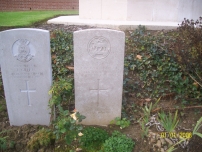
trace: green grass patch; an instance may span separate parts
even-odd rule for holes
[[[19,27],[30,26],[39,22],[41,22],[57,16],[62,15],[67,15],[78,14],[78,11],[73,10],[71,11],[29,11],[11,12],[0,12],[0,27]]]

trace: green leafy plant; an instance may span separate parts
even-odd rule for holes
[[[49,102],[49,106],[51,107],[56,106],[56,109],[58,105],[66,105],[70,103],[71,103],[73,91],[72,89],[73,89],[72,87],[73,79],[69,78],[69,79],[60,78],[59,80],[54,82],[50,91],[49,92],[52,96],[51,100]]]
[[[162,111],[161,113],[158,113],[159,119],[158,119],[161,124],[165,129],[167,132],[174,132],[176,127],[177,126],[179,122],[178,115],[178,111],[176,111],[174,117],[173,117],[172,113],[167,114],[169,115],[164,114],[166,113]]]
[[[202,124],[202,116],[197,122],[193,130],[193,135],[196,135],[200,137],[201,138],[202,138],[202,134],[197,131],[201,128]]]
[[[149,129],[150,128],[146,126],[146,122],[143,117],[143,121],[140,121],[141,130],[141,134],[142,138],[147,137]]]
[[[70,32],[62,30],[56,30],[52,32],[51,33],[51,44],[52,62],[53,76],[53,80],[56,80],[60,78],[66,78],[67,76],[72,74],[72,70],[68,67],[72,67],[73,65],[73,36]]]
[[[52,131],[47,129],[42,128],[42,129],[35,133],[28,142],[27,145],[28,148],[32,150],[37,150],[41,148],[42,147],[47,147],[49,145],[54,143],[55,139],[55,137]]]
[[[103,148],[104,152],[132,152],[133,149],[135,144],[133,140],[129,138],[125,135],[120,133],[121,132],[115,131],[111,134],[113,135],[107,139],[103,145]]]
[[[190,74],[184,70],[182,65],[175,58],[180,55],[176,54],[177,47],[172,47],[178,44],[177,39],[178,36],[177,31],[166,32],[164,31],[151,32],[146,30],[145,26],[140,26],[137,30],[133,31],[129,31],[126,41],[126,53],[124,63],[124,71],[125,75],[124,84],[124,91],[126,95],[130,95],[134,98],[142,98],[140,99],[149,98],[158,98],[161,96],[166,96],[171,94],[177,99],[183,99],[192,98],[199,99],[201,96],[201,89],[197,85],[195,81],[189,76]],[[189,38],[194,37],[190,31]],[[186,58],[185,54],[185,61],[189,62]],[[198,63],[195,60],[194,63]],[[196,44],[201,44],[200,42]],[[136,92],[134,95],[134,91]]]
[[[53,123],[55,130],[54,128],[54,133],[56,136],[56,140],[65,138],[64,139],[69,146],[72,142],[74,140],[78,138],[79,134],[82,130],[83,129],[82,125],[78,124],[78,122],[81,122],[84,118],[85,120],[85,116],[81,115],[79,112],[75,112],[72,114],[67,110],[63,110],[63,109],[60,105],[58,106],[59,110],[59,115]]]
[[[120,126],[121,129],[128,127],[130,125],[130,121],[125,118],[120,119],[122,118],[119,117],[117,117],[109,123],[114,124],[115,124],[119,126]]]
[[[8,136],[3,136],[2,134],[8,131],[3,131],[1,132],[0,133],[0,150],[5,150],[11,148],[15,147],[14,146],[14,142],[9,140],[8,141]]]
[[[151,114],[152,111],[155,107],[156,109],[156,107],[159,102],[161,98],[159,98],[153,105],[152,101],[148,106],[148,104],[144,106],[146,107],[142,108],[144,114],[142,118],[139,121],[142,131],[141,136],[142,134],[142,138],[147,136],[148,134],[149,127],[146,126],[146,125],[149,121]]]
[[[152,101],[149,105],[147,103],[143,109],[142,107],[142,109],[144,113],[144,117],[143,117],[145,124],[148,123],[151,113],[154,108],[156,108],[156,107],[159,102],[161,98],[159,98],[153,105]]]
[[[176,34],[174,35],[176,39],[173,47],[176,54],[175,58],[177,62],[181,65],[183,72],[187,74],[194,82],[193,85],[198,89],[195,89],[195,92],[200,92],[202,88],[202,74],[201,70],[202,66],[202,60],[201,62],[202,54],[202,17],[199,17],[199,19],[195,21],[194,20],[184,19],[184,20],[177,29],[174,33]],[[200,97],[202,96],[197,96]]]
[[[90,127],[88,127],[83,130],[83,134],[80,139],[80,143],[82,147],[82,149],[88,151],[86,152],[91,152],[100,150],[102,145],[105,141],[105,140],[109,138],[109,136],[107,132],[107,131],[104,130],[100,128]]]
[[[67,79],[59,78],[59,80],[54,82],[54,83],[50,91],[49,92],[52,96],[51,101],[50,99],[49,106],[54,110],[52,111],[57,111],[57,116],[56,120],[53,121],[54,131],[55,136],[56,134],[56,140],[63,139],[67,142],[66,143],[70,145],[74,139],[77,139],[79,132],[83,129],[82,125],[78,124],[78,122],[82,122],[81,121],[86,118],[78,112],[71,113],[69,110],[64,110],[63,106],[64,107],[67,106],[72,95],[72,79]]]

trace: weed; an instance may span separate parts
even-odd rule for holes
[[[176,127],[177,126],[179,122],[178,115],[178,111],[176,111],[174,116],[173,118],[172,113],[169,113],[167,116],[164,112],[158,113],[159,119],[159,121],[163,127],[164,127],[167,132],[174,132]]]
[[[134,148],[134,144],[135,144],[133,140],[129,138],[125,135],[120,133],[121,132],[115,131],[112,133],[112,136],[106,140],[103,146],[103,148],[104,152],[132,152],[133,148]]]
[[[142,138],[147,137],[149,129],[149,127],[146,127],[145,123],[146,125],[145,120],[142,121],[140,121],[141,130],[142,130],[141,134]]]
[[[82,122],[81,121],[86,118],[78,112],[74,112],[73,114],[68,110],[64,110],[62,106],[68,104],[69,97],[70,99],[72,95],[72,79],[66,79],[60,78],[58,81],[54,82],[54,83],[49,93],[52,94],[52,97],[49,103],[49,105],[53,110],[54,106],[59,113],[55,121],[53,121],[53,124],[55,128],[54,133],[56,136],[56,140],[63,138],[64,138],[67,144],[71,144],[73,140],[77,138],[78,137],[78,133],[83,129],[82,125],[78,124],[78,122]]]
[[[202,134],[198,132],[198,131],[202,125],[202,116],[197,122],[193,130],[193,135],[196,135],[200,137],[201,138],[202,138]]]
[[[53,131],[51,131],[47,129],[42,128],[42,129],[35,133],[28,142],[27,144],[28,148],[32,150],[37,150],[41,148],[39,147],[45,147],[53,143],[54,143],[55,139],[55,137],[52,132]]]
[[[50,91],[49,92],[52,96],[51,100],[49,101],[49,105],[51,108],[55,106],[56,106],[56,109],[58,105],[62,105],[70,103],[72,98],[72,79],[66,79],[60,78],[59,80],[54,82],[52,87]]]
[[[5,150],[11,148],[15,147],[14,146],[14,142],[7,139],[9,137],[7,136],[2,136],[3,132],[4,133],[8,131],[4,131],[0,132],[1,137],[0,135],[0,150]]]
[[[155,108],[160,100],[160,98],[155,102],[154,106],[152,102],[151,102],[149,106],[147,105],[146,104],[144,108],[142,108],[142,109],[144,113],[144,119],[143,117],[145,124],[148,123],[152,110]]]
[[[151,113],[154,108],[156,108],[157,105],[160,100],[160,98],[155,102],[154,106],[152,102],[151,102],[149,106],[147,105],[146,104],[144,108],[142,108],[144,114],[142,119],[140,120],[139,121],[142,131],[141,136],[142,134],[142,138],[147,136],[148,135],[148,131],[149,127],[146,127],[146,125],[149,121]]]
[[[80,142],[83,149],[89,152],[93,151],[97,151],[100,150],[102,145],[105,141],[105,140],[109,138],[109,137],[108,133],[104,130],[100,128],[90,127],[88,127],[83,130],[83,134],[80,139]]]
[[[64,138],[67,144],[69,145],[71,144],[73,140],[77,139],[79,135],[78,135],[81,131],[83,129],[82,125],[78,124],[78,122],[81,122],[84,118],[85,120],[85,116],[82,115],[78,112],[76,112],[72,114],[67,110],[62,110],[64,109],[60,106],[58,106],[59,110],[59,115],[55,121],[54,120],[53,124],[55,128],[54,133],[56,136],[56,140],[63,138]]]
[[[178,146],[178,145],[186,140],[185,138],[180,138],[180,140],[176,143],[169,147],[166,152],[172,152],[176,150],[177,149],[176,146]]]
[[[120,126],[121,129],[128,127],[130,125],[130,121],[125,118],[120,119],[122,118],[119,117],[117,117],[109,123],[114,124],[115,124],[119,126]]]

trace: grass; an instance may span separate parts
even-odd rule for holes
[[[54,17],[61,15],[67,15],[78,14],[78,11],[73,10],[71,11],[28,11],[10,12],[0,12],[0,27],[23,27],[30,26],[39,22],[41,22]]]

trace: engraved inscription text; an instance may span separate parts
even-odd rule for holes
[[[88,47],[88,51],[91,56],[92,57],[96,59],[101,59],[105,58],[109,55],[110,51],[110,43],[108,39],[104,37],[100,36],[101,37],[95,37],[89,42]]]

